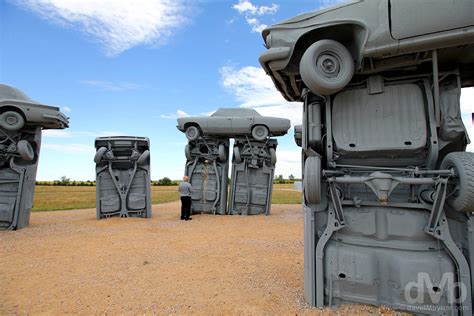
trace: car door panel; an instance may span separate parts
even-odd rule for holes
[[[471,0],[432,0],[428,1],[422,0],[390,0],[391,32],[392,36],[396,39],[401,39],[450,30],[474,25],[474,7]]]

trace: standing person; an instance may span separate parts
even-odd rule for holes
[[[192,199],[191,201],[192,187],[190,183],[189,184],[189,179],[188,175],[183,177],[183,182],[179,184],[179,188],[181,203],[181,220],[193,220],[190,216],[191,212],[191,205]]]

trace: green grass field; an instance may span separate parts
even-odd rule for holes
[[[65,186],[36,186],[33,211],[47,211],[91,208],[95,208],[95,187]],[[272,204],[301,204],[301,192],[293,191],[293,185],[282,184],[274,185]],[[152,196],[152,204],[158,204],[165,203],[179,200],[179,196],[176,186],[151,186]]]

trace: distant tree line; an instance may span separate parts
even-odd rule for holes
[[[291,173],[288,178],[289,179],[285,179],[282,175],[275,176],[275,179],[273,180],[273,184],[292,184],[297,181],[301,181],[301,179],[299,179],[295,178]]]
[[[91,180],[83,181],[74,181],[76,180],[71,181],[71,179],[63,175],[59,180],[49,181],[36,181],[36,185],[43,186],[95,186],[97,182]],[[157,181],[151,181],[151,186],[175,186],[179,184],[179,181],[173,180],[167,177],[165,177]]]

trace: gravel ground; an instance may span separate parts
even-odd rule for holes
[[[97,221],[93,210],[38,212],[32,214],[30,226],[24,230],[0,232],[0,314],[54,314],[63,313],[86,314],[155,314],[290,314],[345,315],[393,314],[389,309],[364,306],[348,305],[333,309],[313,309],[303,302],[303,219],[300,205],[273,205],[271,216],[228,216],[194,215],[192,222],[179,221],[179,204],[175,202],[152,207],[155,215],[152,219],[112,219]]]

